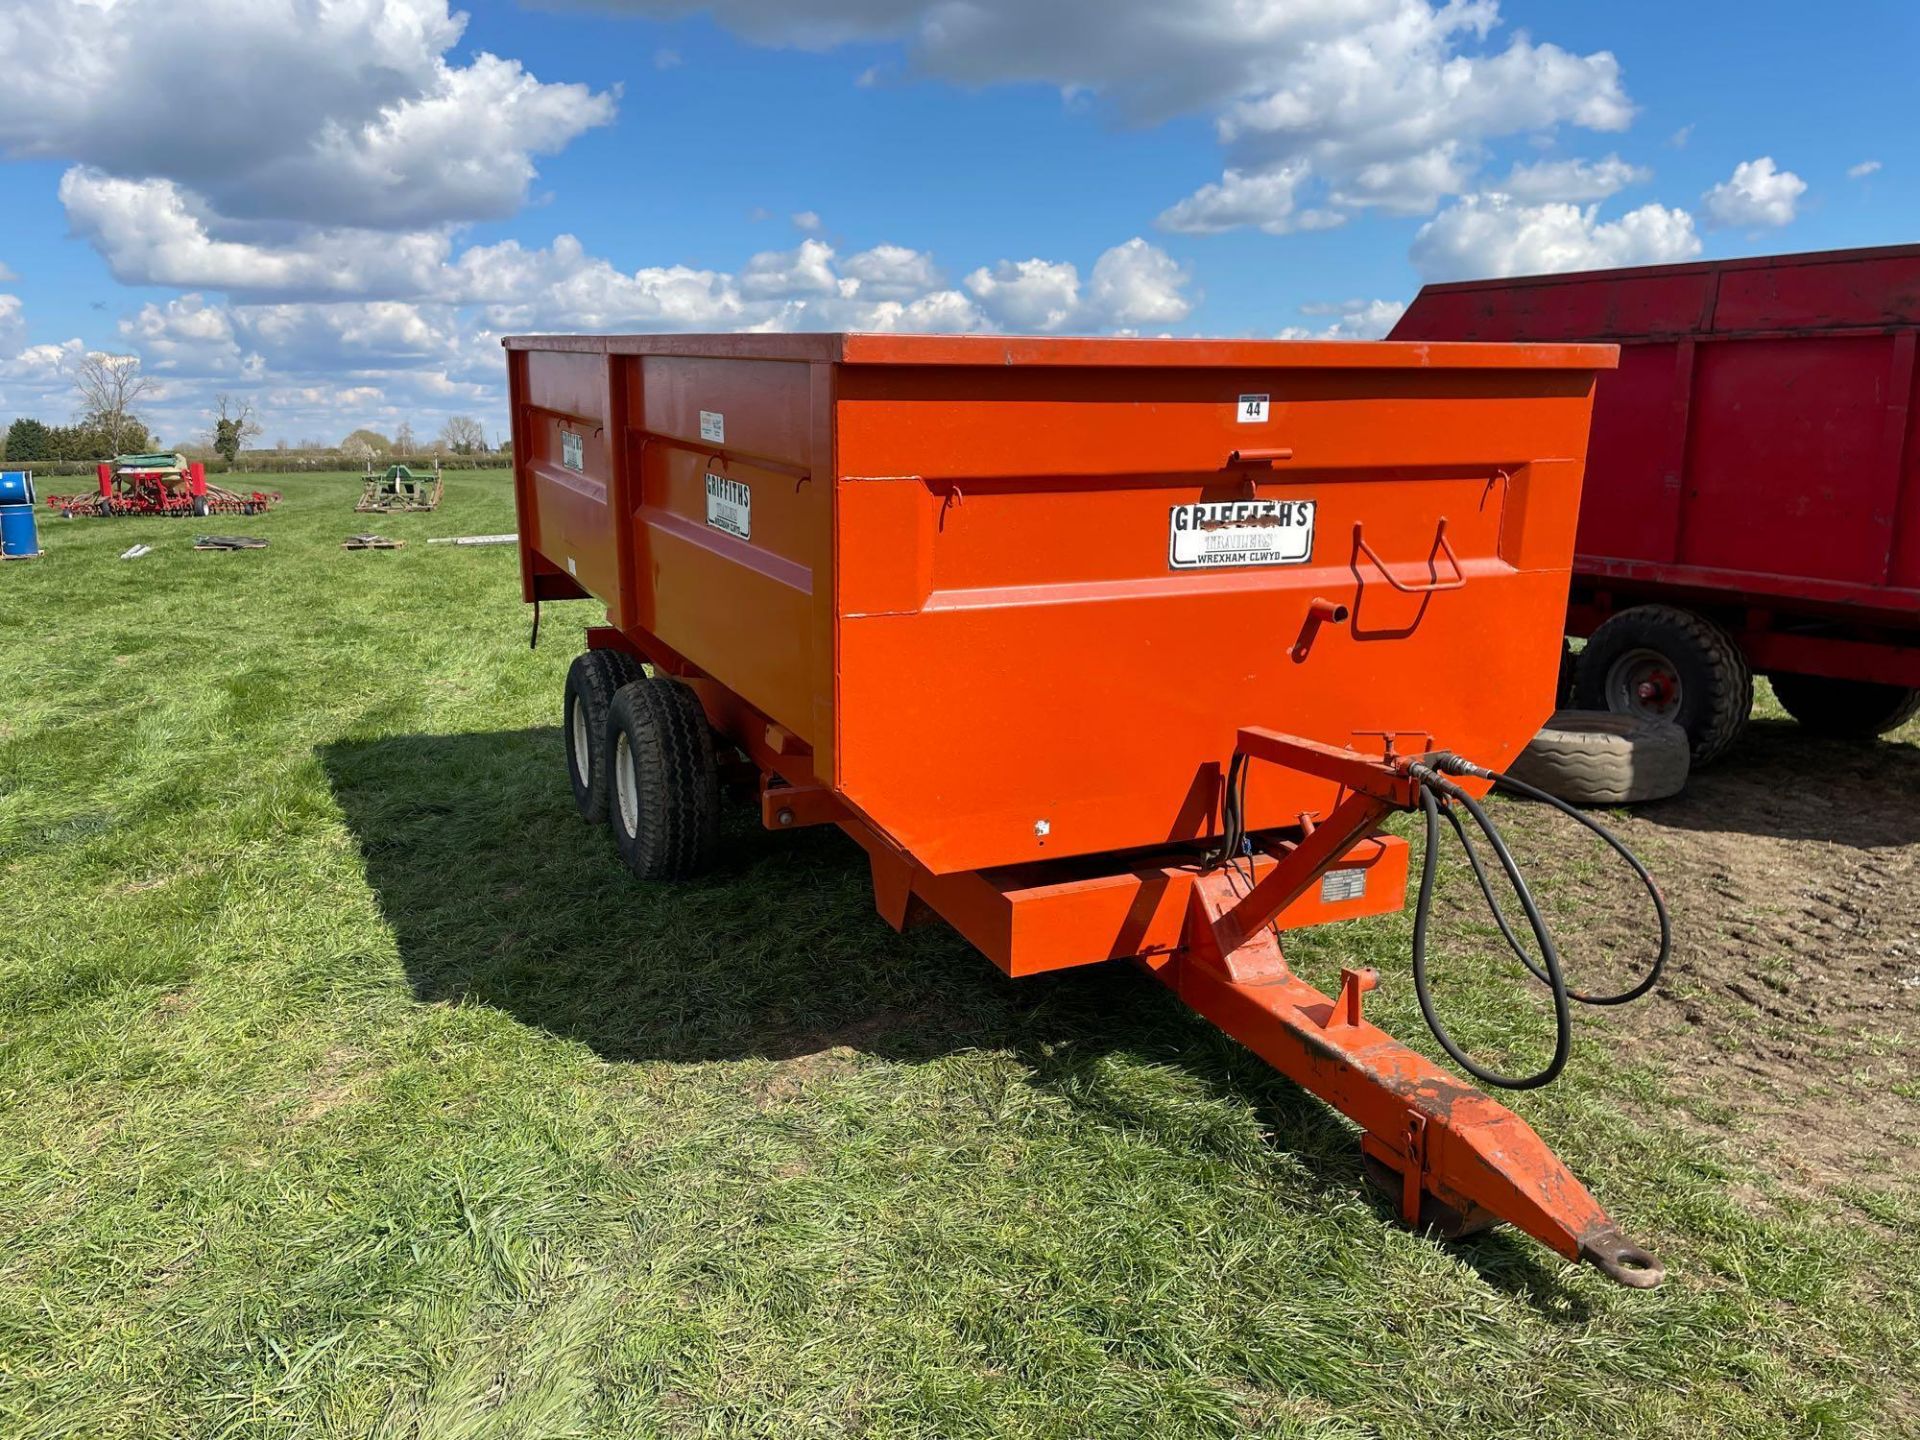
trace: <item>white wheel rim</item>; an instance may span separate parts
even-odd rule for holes
[[[624,833],[629,836],[636,835],[639,815],[637,784],[631,749],[627,737],[624,732],[617,734],[614,769],[619,810]]]
[[[573,766],[577,783],[584,789],[591,783],[591,755],[584,707],[576,697],[570,707],[570,725],[573,753]]]

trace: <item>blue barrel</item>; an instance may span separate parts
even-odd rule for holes
[[[24,471],[0,471],[0,558],[18,558],[36,555],[39,551],[35,510],[35,498],[31,475]]]

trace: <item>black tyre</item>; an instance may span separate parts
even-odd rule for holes
[[[1684,788],[1690,769],[1690,744],[1685,732],[1673,723],[1609,711],[1558,711],[1507,770],[1516,778],[1574,805],[1620,805],[1668,798]]]
[[[612,700],[618,689],[643,675],[639,663],[620,651],[591,650],[575,658],[570,667],[564,687],[562,723],[569,778],[580,815],[591,824],[605,823],[608,813],[610,786],[607,758]]]
[[[1739,647],[1723,629],[1695,613],[1668,606],[1646,604],[1613,615],[1594,631],[1575,663],[1574,705],[1580,710],[1601,710],[1676,723],[1688,734],[1694,768],[1713,762],[1737,740],[1749,720],[1753,695],[1752,671]]]
[[[1920,713],[1920,690],[1897,685],[1777,672],[1769,676],[1778,701],[1799,724],[1817,734],[1845,738],[1869,739],[1899,728]]]
[[[704,710],[691,688],[667,677],[635,680],[617,691],[611,708],[608,746],[610,781],[609,825],[623,860],[634,874],[644,880],[684,880],[709,866],[717,849],[720,820],[720,790],[713,738]]]
[[[208,498],[204,496],[194,496],[191,503],[191,512],[194,517],[205,518],[210,512]]]

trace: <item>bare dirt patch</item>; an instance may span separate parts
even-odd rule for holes
[[[811,1085],[852,1071],[862,1049],[907,1024],[907,1017],[893,1008],[883,1008],[875,1013],[834,1029],[796,1032],[774,1047],[775,1063],[755,1090],[756,1105],[763,1109],[790,1102],[804,1094]]]
[[[1615,828],[1643,856],[1666,894],[1676,927],[1672,965],[1665,981],[1641,1004],[1606,1012],[1606,1021],[1660,1058],[1686,1097],[1735,1112],[1793,1177],[1819,1189],[1903,1180],[1920,1119],[1914,1048],[1920,1041],[1920,747],[1897,743],[1851,745],[1817,740],[1790,723],[1762,721],[1724,761],[1697,774],[1679,798],[1643,807]],[[1558,873],[1555,910],[1580,916],[1567,949],[1580,957],[1611,949],[1623,965],[1645,948],[1645,899],[1611,872],[1580,869],[1574,833],[1548,841],[1551,819],[1536,813],[1523,822],[1531,850]]]
[[[321,1058],[310,1078],[306,1098],[291,1119],[296,1124],[311,1123],[357,1098],[357,1092],[367,1076],[360,1067],[365,1057],[355,1048],[336,1046],[330,1048]]]

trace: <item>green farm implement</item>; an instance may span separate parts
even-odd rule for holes
[[[383,473],[376,474],[369,460],[361,497],[355,508],[356,512],[426,512],[436,510],[443,496],[444,478],[437,461],[431,475],[417,474],[404,464],[390,464]]]

